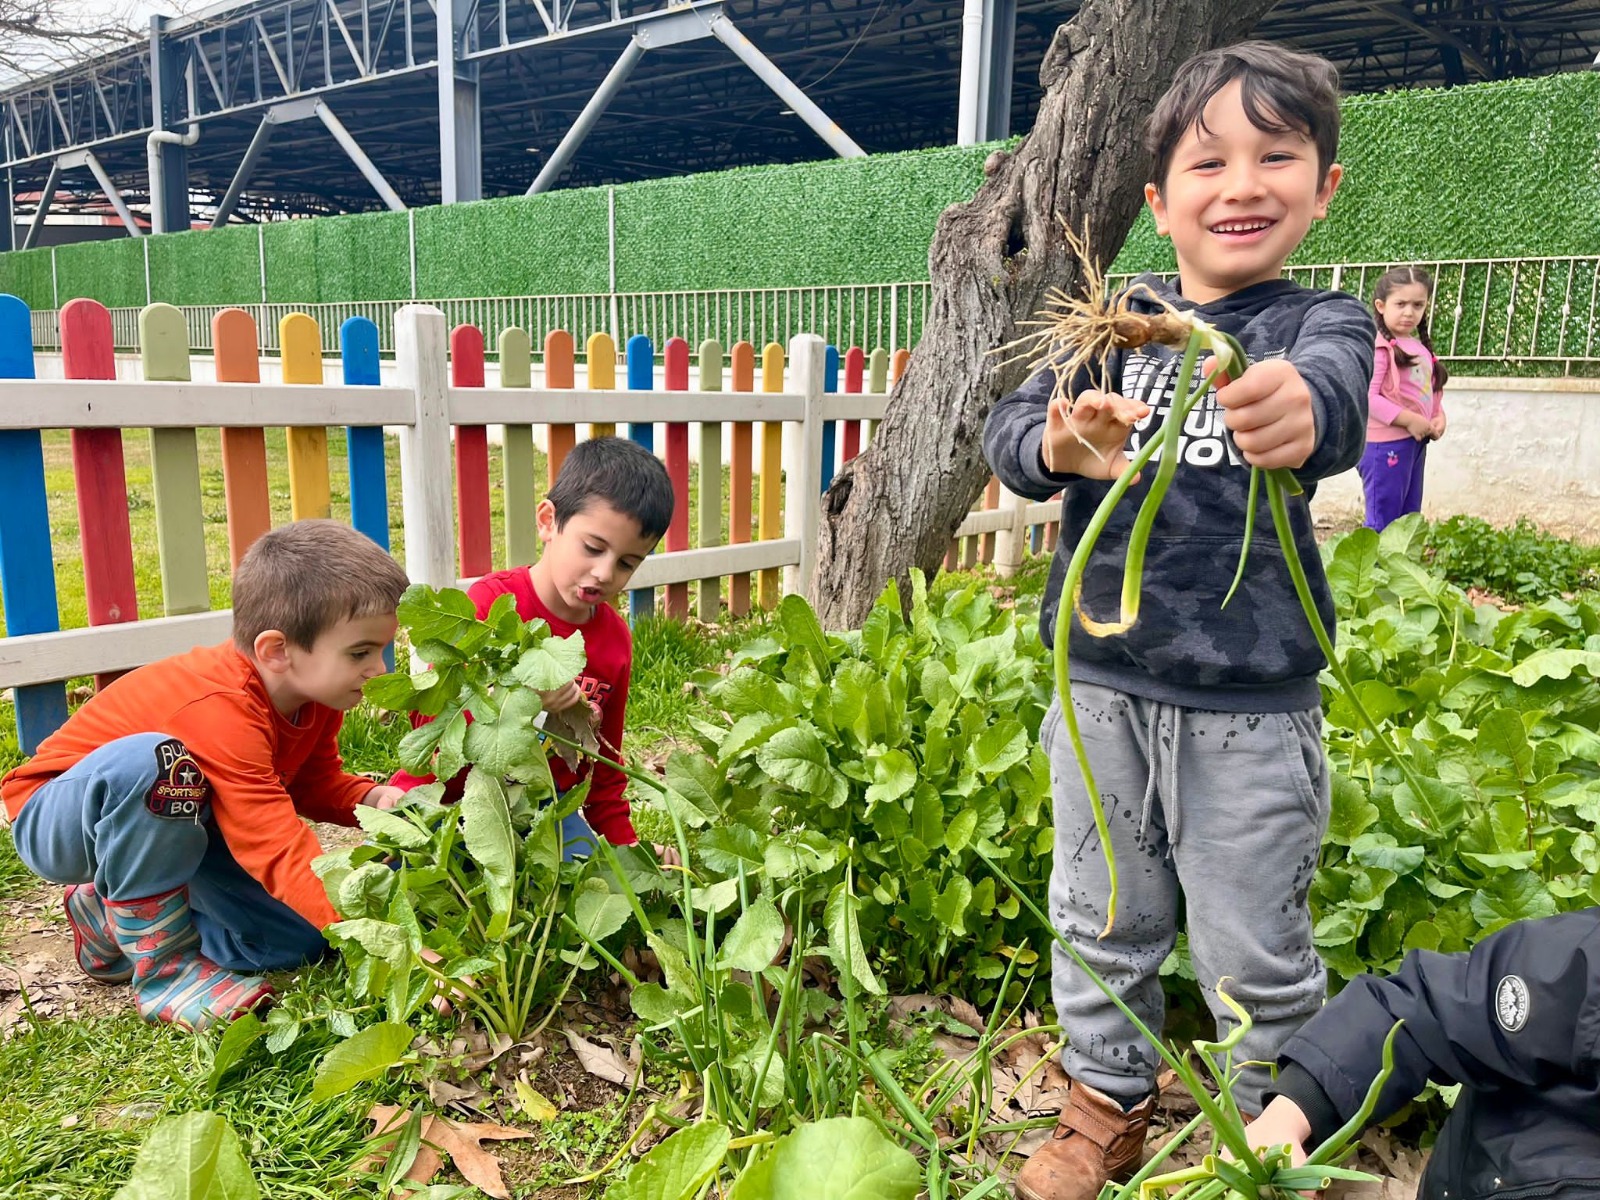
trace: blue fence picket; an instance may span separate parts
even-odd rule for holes
[[[647,335],[635,334],[627,339],[625,355],[628,390],[649,391],[654,389],[654,356],[653,343]],[[629,610],[631,621],[654,613],[654,589],[637,589],[629,592]],[[648,450],[654,451],[653,424],[649,422],[629,424],[628,437]]]
[[[828,490],[835,473],[837,421],[826,421],[823,426],[820,488],[824,493]],[[829,344],[826,348],[825,361],[824,392],[829,393],[838,393],[840,357],[837,347]]]
[[[350,488],[352,526],[387,551],[391,548],[384,439],[382,426],[346,426],[346,433]],[[344,383],[348,386],[376,386],[380,384],[379,331],[373,321],[363,316],[351,316],[340,325],[340,341]],[[385,661],[392,671],[394,665],[393,647],[391,643],[384,650]]]
[[[4,605],[7,636],[56,631],[60,626],[50,536],[41,434],[33,430],[0,430],[0,596]],[[68,711],[64,683],[47,683],[15,689],[15,706],[21,750],[31,756],[41,741],[67,720]],[[0,379],[30,379],[35,377],[31,313],[23,301],[12,295],[0,295]]]
[[[383,429],[378,426],[351,426],[346,429],[352,517],[352,525],[386,550],[391,549]],[[344,383],[348,386],[376,386],[380,384],[379,334],[374,322],[363,316],[353,316],[341,323],[340,338]]]

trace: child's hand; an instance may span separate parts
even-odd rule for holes
[[[1044,466],[1053,473],[1077,475],[1089,478],[1117,479],[1126,468],[1128,460],[1122,453],[1132,426],[1150,413],[1148,406],[1117,394],[1090,390],[1080,394],[1074,402],[1061,397],[1050,402],[1041,450]]]
[[[584,695],[575,680],[553,691],[539,693],[544,711],[552,713],[562,712],[584,701]]]
[[[1430,420],[1418,413],[1408,410],[1404,410],[1395,418],[1395,423],[1411,435],[1414,440],[1423,441],[1433,436],[1433,426]]]
[[[1305,1162],[1307,1154],[1304,1144],[1311,1132],[1309,1123],[1302,1110],[1292,1101],[1281,1095],[1273,1099],[1259,1117],[1245,1129],[1248,1146],[1256,1150],[1288,1144],[1291,1149],[1291,1165],[1298,1166]]]
[[[1438,440],[1444,436],[1447,423],[1445,412],[1441,409],[1432,419],[1430,426],[1430,437],[1434,440]]]
[[[682,858],[677,848],[673,846],[659,843],[652,843],[652,849],[661,865],[665,867],[677,867],[682,865]]]
[[[391,809],[396,806],[405,794],[404,790],[391,785],[377,785],[367,792],[360,802],[363,805],[383,809]]]
[[[1309,388],[1293,365],[1285,359],[1268,359],[1251,364],[1238,378],[1218,388],[1215,398],[1224,411],[1224,421],[1248,464],[1267,470],[1302,467],[1316,447],[1316,430]],[[1214,359],[1209,358],[1201,366],[1207,374],[1215,367]]]

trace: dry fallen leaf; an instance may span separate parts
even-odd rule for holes
[[[563,1029],[563,1033],[582,1067],[592,1075],[616,1084],[626,1086],[631,1082],[632,1075],[623,1059],[613,1050],[590,1041],[570,1029]]]
[[[481,1142],[529,1138],[535,1136],[531,1132],[496,1124],[454,1122],[435,1113],[423,1117],[422,1142],[412,1166],[404,1177],[407,1182],[428,1183],[442,1166],[441,1151],[465,1180],[496,1200],[510,1200],[510,1193],[504,1183],[499,1160],[481,1146]],[[375,1123],[379,1135],[392,1128],[397,1134],[406,1112],[393,1106],[377,1105],[366,1116]],[[394,1138],[387,1138],[379,1148],[380,1155],[392,1149]]]

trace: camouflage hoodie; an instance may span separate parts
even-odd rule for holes
[[[1226,611],[1221,607],[1237,563],[1248,500],[1249,470],[1227,432],[1212,393],[1189,414],[1181,441],[1182,461],[1154,524],[1146,556],[1140,618],[1127,634],[1094,639],[1074,620],[1070,646],[1071,677],[1158,701],[1211,711],[1293,712],[1320,705],[1318,676],[1325,662],[1301,608],[1277,542],[1263,488],[1245,581]],[[1310,290],[1283,279],[1248,287],[1198,308],[1199,316],[1238,338],[1251,362],[1287,356],[1312,391],[1317,447],[1297,476],[1307,484],[1353,467],[1363,452],[1375,324],[1360,301],[1343,292]],[[1053,375],[1046,370],[999,401],[987,419],[983,444],[990,465],[1010,490],[1031,499],[1045,499],[1063,490],[1060,536],[1040,615],[1045,644],[1052,644],[1061,586],[1073,548],[1111,484],[1050,473],[1042,462],[1041,445]],[[1173,401],[1181,354],[1163,346],[1113,353],[1106,376],[1123,395],[1148,403],[1152,411],[1129,436],[1130,453],[1159,434]],[[1083,611],[1101,620],[1116,619],[1128,536],[1155,471],[1156,458],[1111,517],[1086,570]],[[1296,544],[1325,623],[1332,631],[1335,613],[1312,527],[1307,495],[1288,501]],[[1168,284],[1148,275],[1140,279],[1179,309],[1196,309]],[[1072,383],[1072,394],[1097,385],[1086,370]],[[1133,300],[1135,310],[1155,310],[1147,296]]]

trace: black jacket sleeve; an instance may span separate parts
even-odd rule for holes
[[[1307,483],[1348,470],[1359,462],[1365,446],[1369,386],[1374,366],[1375,323],[1361,302],[1343,293],[1331,292],[1309,307],[1288,357],[1310,389],[1317,436],[1316,446],[1307,462],[1293,473]]]
[[[1295,1100],[1313,1121],[1313,1143],[1320,1142],[1356,1113],[1381,1069],[1383,1043],[1396,1020],[1405,1021],[1395,1042],[1395,1069],[1382,1093],[1372,1118],[1382,1120],[1415,1096],[1429,1079],[1480,1089],[1520,1088],[1536,1091],[1594,1069],[1600,988],[1600,910],[1591,909],[1508,925],[1465,954],[1411,953],[1394,976],[1356,978],[1282,1048],[1277,1092]]]
[[[991,468],[1004,485],[1015,494],[1034,500],[1046,500],[1058,492],[1075,477],[1049,472],[1043,461],[1041,448],[1050,399],[1056,385],[1056,375],[1048,369],[1029,377],[1018,389],[999,400],[986,419],[984,431],[984,451]]]

